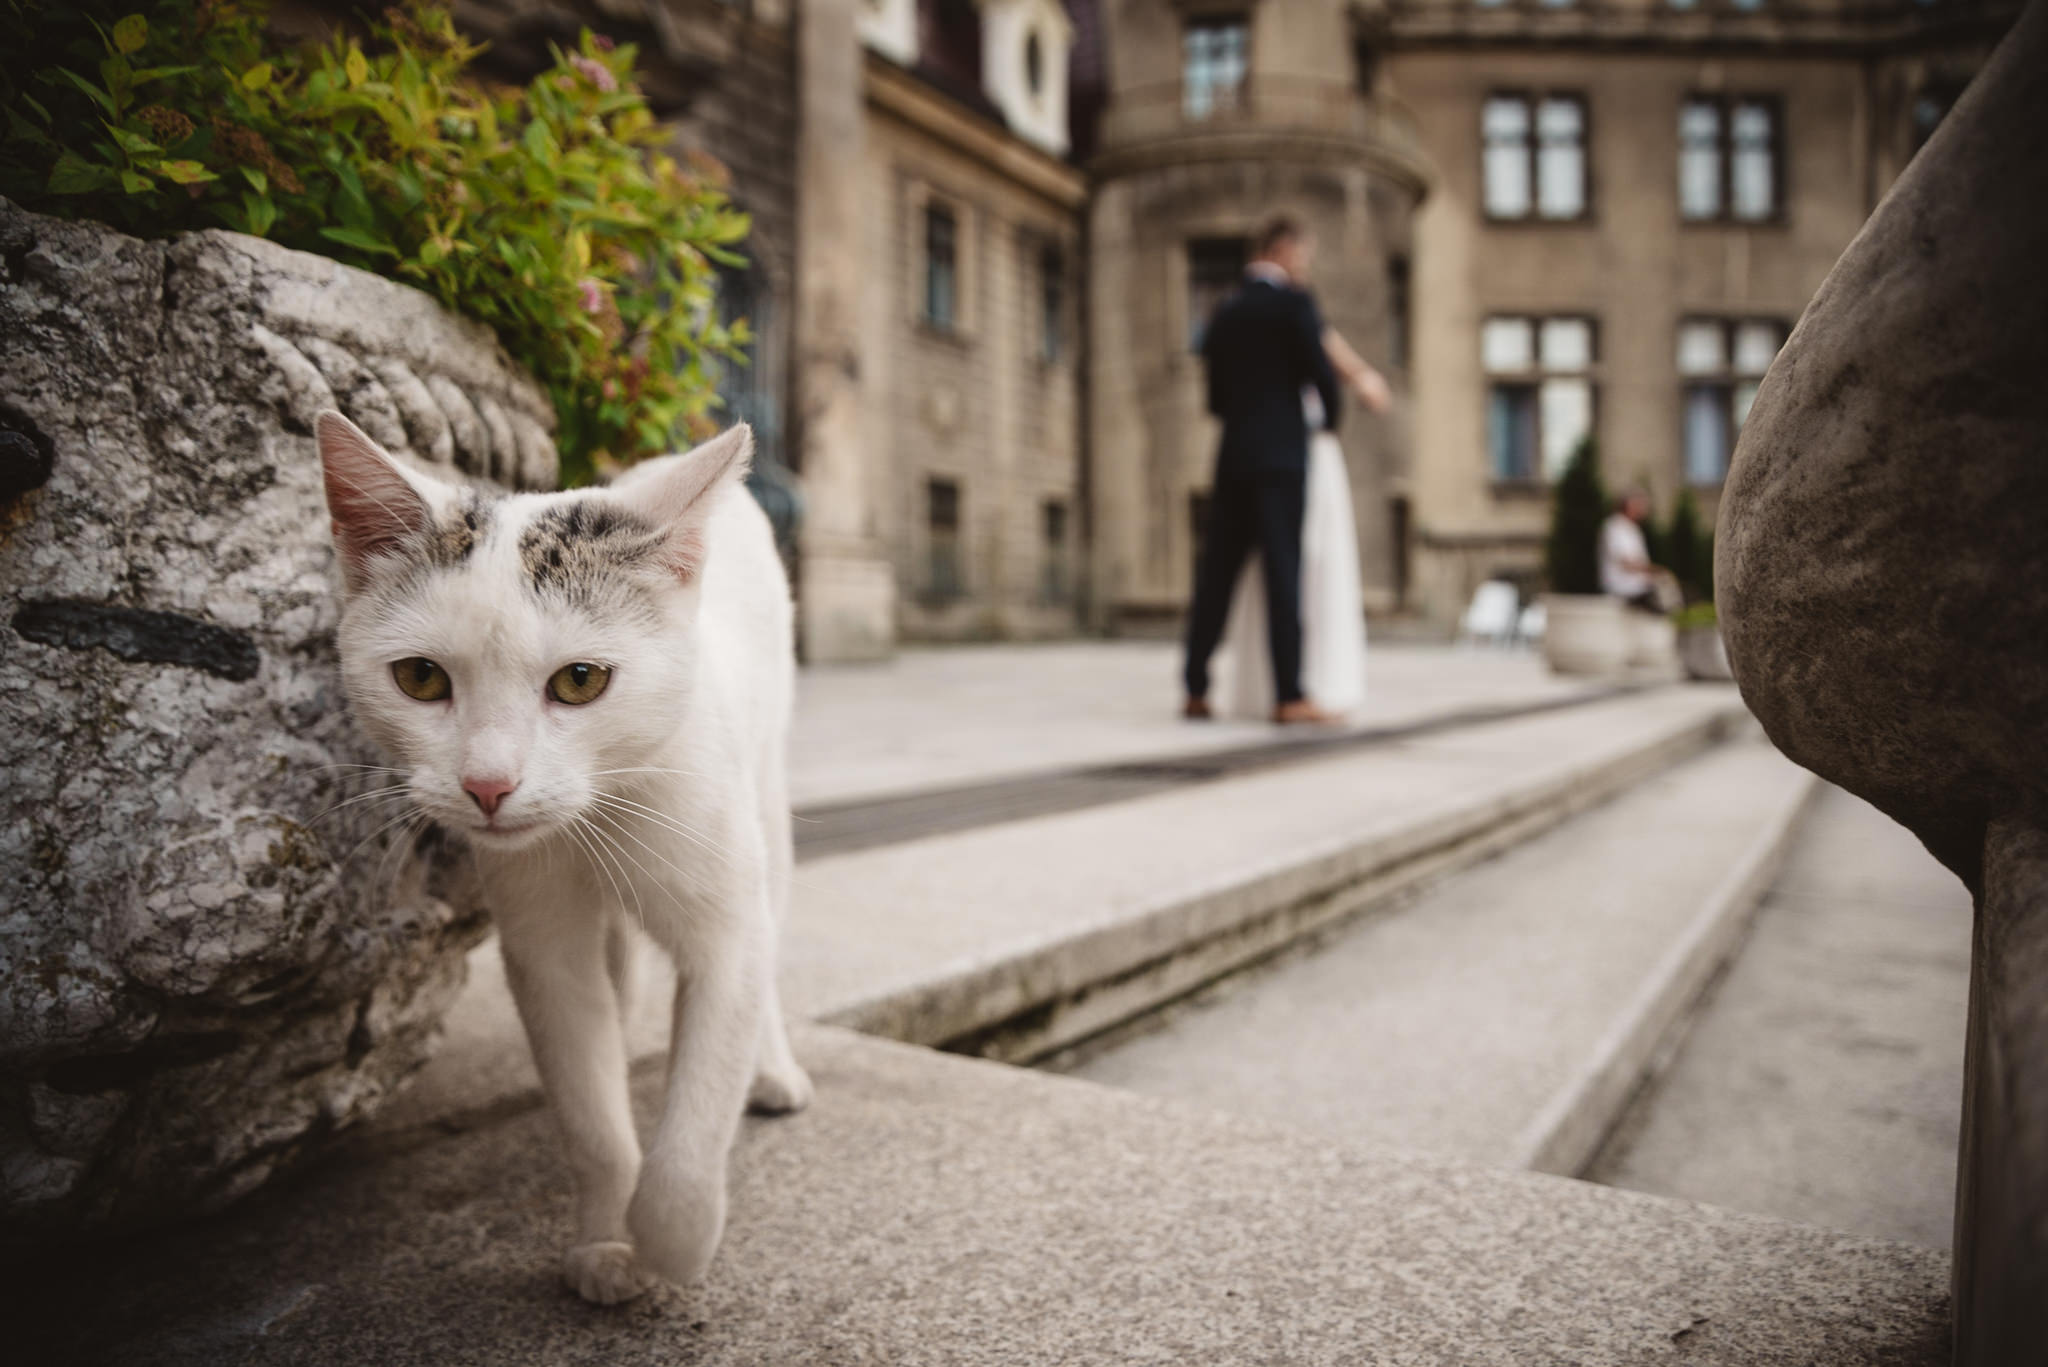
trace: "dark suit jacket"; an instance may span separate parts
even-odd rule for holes
[[[1209,411],[1224,422],[1217,461],[1217,477],[1305,471],[1308,434],[1302,399],[1303,386],[1313,384],[1320,393],[1327,427],[1334,429],[1340,412],[1337,380],[1322,343],[1323,325],[1313,299],[1303,291],[1253,279],[1216,309],[1203,338]]]

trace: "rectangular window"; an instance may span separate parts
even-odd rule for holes
[[[1560,221],[1579,219],[1588,212],[1588,161],[1586,149],[1586,107],[1583,96],[1559,93],[1534,99],[1517,93],[1489,96],[1482,108],[1482,191],[1486,216],[1499,220],[1537,219]]]
[[[960,487],[950,479],[932,478],[927,483],[928,575],[928,597],[934,601],[944,602],[960,597],[964,591],[960,545]]]
[[[1218,113],[1232,111],[1241,106],[1248,65],[1248,26],[1241,16],[1199,18],[1188,23],[1183,35],[1183,108],[1189,119],[1206,119]]]
[[[1760,97],[1735,98],[1695,97],[1684,101],[1679,116],[1679,201],[1681,217],[1688,221],[1764,222],[1777,218],[1781,209],[1779,116],[1776,101]]]
[[[1717,219],[1722,212],[1721,113],[1718,103],[1702,100],[1689,100],[1682,106],[1679,129],[1679,198],[1682,217],[1689,220]]]
[[[1039,253],[1040,296],[1039,319],[1039,354],[1042,361],[1049,364],[1059,362],[1064,350],[1066,272],[1063,250],[1055,244],[1045,244]]]
[[[1504,219],[1526,218],[1531,206],[1529,109],[1526,98],[1500,96],[1487,99],[1482,112],[1484,207],[1488,217]]]
[[[1580,442],[1592,434],[1594,424],[1597,330],[1591,319],[1579,316],[1548,317],[1500,316],[1486,319],[1481,332],[1482,365],[1489,377],[1487,428],[1490,464],[1496,482],[1525,483],[1557,479]]]
[[[1586,208],[1585,110],[1581,100],[1569,97],[1548,97],[1539,102],[1537,113],[1538,148],[1537,155],[1537,208],[1539,216],[1548,219],[1574,219],[1584,215]]]
[[[1393,255],[1388,258],[1388,360],[1393,367],[1406,370],[1410,363],[1410,298],[1411,282],[1409,257],[1402,255]]]
[[[1537,478],[1537,388],[1531,385],[1499,382],[1491,386],[1488,403],[1488,434],[1493,478],[1503,482],[1531,482]]]
[[[1690,484],[1708,486],[1719,485],[1725,478],[1734,442],[1757,394],[1759,383],[1782,344],[1787,330],[1778,320],[1691,319],[1682,320],[1677,333],[1676,364],[1682,383],[1682,432],[1684,476]]]
[[[1041,586],[1041,601],[1048,606],[1062,606],[1068,602],[1070,594],[1067,505],[1060,500],[1048,500],[1042,506],[1043,564]]]
[[[956,215],[946,207],[932,203],[925,209],[925,320],[933,326],[948,331],[956,330],[958,299],[958,229]]]
[[[1730,207],[1736,220],[1755,222],[1773,218],[1778,212],[1776,149],[1776,110],[1771,104],[1759,101],[1737,101],[1730,111]]]
[[[1248,244],[1243,238],[1204,238],[1190,240],[1187,245],[1188,272],[1187,317],[1190,350],[1199,351],[1209,318],[1220,304],[1239,287],[1248,259]]]

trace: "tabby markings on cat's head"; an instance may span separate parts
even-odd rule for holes
[[[424,531],[422,557],[436,567],[451,568],[465,562],[474,550],[489,537],[494,517],[493,500],[487,501],[474,489],[464,488],[460,505],[450,517],[437,520]]]
[[[552,506],[536,514],[521,533],[519,547],[522,568],[536,592],[561,594],[572,599],[587,594],[606,571],[646,563],[658,553],[666,534],[663,529],[607,498],[591,497]]]

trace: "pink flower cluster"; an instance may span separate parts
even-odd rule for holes
[[[571,66],[601,92],[612,93],[619,87],[616,78],[607,66],[591,57],[577,54],[567,58]]]

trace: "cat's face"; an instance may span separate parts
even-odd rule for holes
[[[592,490],[486,499],[402,467],[339,416],[328,413],[318,426],[329,504],[349,598],[339,637],[344,678],[357,720],[408,776],[409,795],[422,812],[486,850],[517,850],[596,815],[634,782],[682,725],[695,666],[695,615],[705,516],[744,464],[751,437],[740,427],[691,452],[635,473],[630,493]]]

